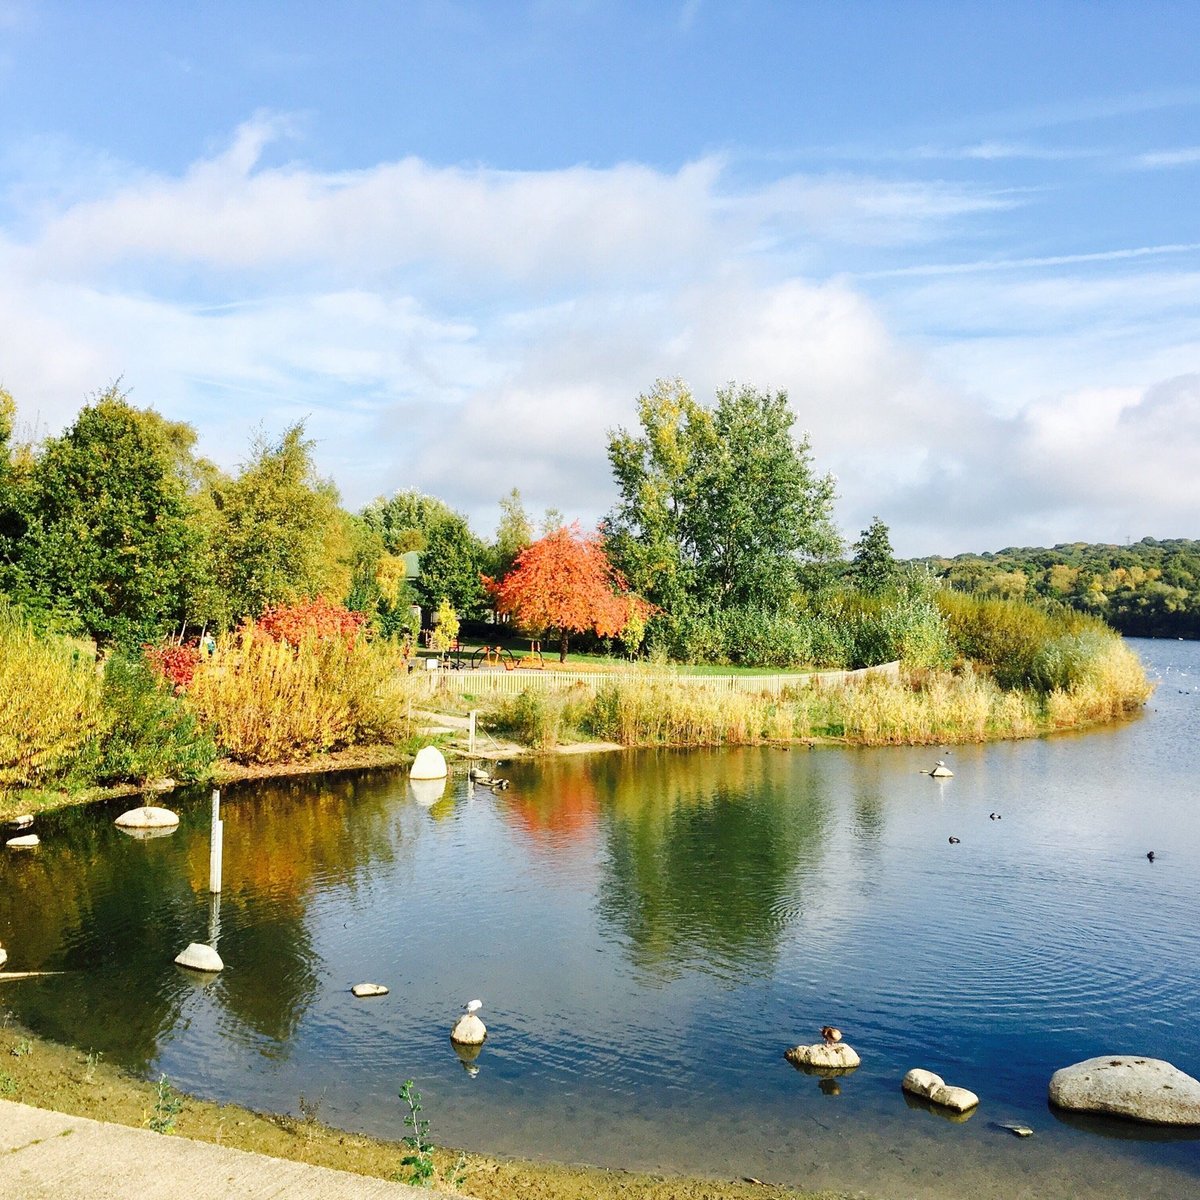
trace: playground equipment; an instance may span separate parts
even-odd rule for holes
[[[523,669],[545,669],[546,664],[542,654],[540,641],[532,640],[530,644],[530,654],[518,657],[510,650],[501,646],[481,646],[470,656],[469,665],[472,669],[502,667],[506,670]]]

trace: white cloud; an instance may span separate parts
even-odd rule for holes
[[[1200,147],[1192,146],[1173,150],[1145,153],[1136,157],[1133,163],[1139,167],[1149,169],[1194,165],[1200,163]]]

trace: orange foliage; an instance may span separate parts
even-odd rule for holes
[[[200,661],[200,648],[193,644],[184,646],[169,644],[161,645],[145,644],[143,650],[147,663],[159,676],[171,683],[176,693],[181,693],[191,684],[195,671]]]
[[[349,644],[353,642],[366,618],[366,614],[352,611],[322,596],[290,605],[268,608],[256,623],[257,628],[277,641],[283,641],[297,647],[306,636],[321,641],[340,636]]]
[[[634,616],[644,619],[653,608],[629,590],[623,575],[610,564],[599,533],[581,534],[578,522],[541,538],[522,551],[511,570],[498,585],[491,585],[499,611],[511,614],[524,627],[535,630],[553,628],[561,632],[563,657],[569,632],[593,631],[599,636],[618,636]]]

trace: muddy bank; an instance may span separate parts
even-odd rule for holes
[[[845,1200],[844,1193],[804,1192],[751,1181],[662,1177],[572,1165],[504,1160],[438,1148],[433,1155],[442,1180],[460,1174],[459,1193],[480,1200],[648,1200]],[[174,1132],[181,1136],[370,1176],[408,1181],[410,1171],[400,1162],[409,1151],[399,1140],[407,1131],[402,1120],[407,1109],[397,1097],[395,1116],[397,1141],[385,1141],[333,1129],[320,1123],[319,1100],[313,1105],[303,1098],[301,1115],[271,1115],[185,1096],[174,1120]],[[146,1126],[161,1110],[157,1083],[136,1078],[93,1055],[35,1037],[5,1017],[0,1018],[0,1097],[43,1108],[136,1127]],[[436,1112],[427,1111],[432,1137],[436,1138]],[[14,980],[3,987],[22,986]]]

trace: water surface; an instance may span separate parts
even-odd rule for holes
[[[0,936],[16,969],[66,970],[64,977],[8,984],[0,1000],[35,1030],[204,1095],[295,1113],[302,1093],[330,1124],[392,1137],[403,1134],[397,1087],[415,1078],[438,1141],[479,1151],[846,1189],[876,1196],[1187,1196],[1200,1193],[1200,1139],[1116,1122],[1062,1121],[1045,1105],[1053,1069],[1103,1052],[1161,1056],[1200,1076],[1200,816],[1197,811],[1200,644],[1135,642],[1162,683],[1141,719],[1095,733],[952,750],[953,780],[931,781],[929,749],[633,753],[508,766],[511,790],[493,795],[456,780],[432,807],[417,802],[400,772],[239,786],[224,791],[225,889],[216,913],[207,894],[208,794],[179,798],[184,823],[171,837],[136,842],[110,824],[122,806],[76,810],[42,820],[39,852],[0,859]],[[862,1069],[833,1083],[794,1071],[782,1051],[836,1022],[864,1058]],[[922,1065],[982,1095],[981,1109],[962,1125],[905,1102],[898,1082],[908,1068]],[[481,997],[490,1038],[469,1072],[446,1037],[460,1004]],[[175,952],[215,930],[227,971],[203,984],[171,964]],[[389,984],[388,997],[356,1002],[347,989],[363,979]],[[1019,1141],[996,1127],[1007,1120],[1033,1125],[1036,1137]]]

